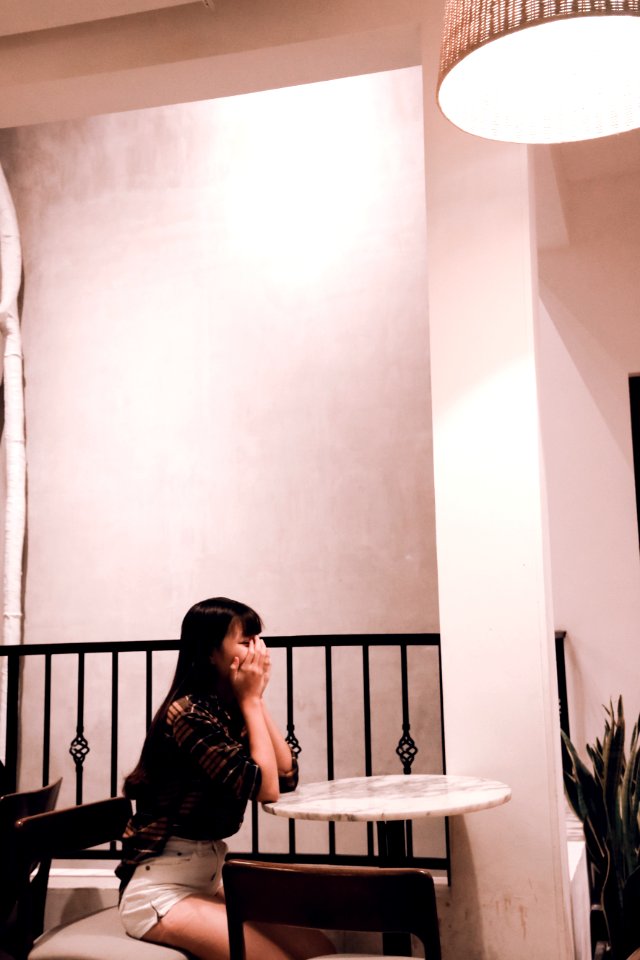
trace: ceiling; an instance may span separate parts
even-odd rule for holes
[[[0,128],[218,97],[415,65],[421,61],[420,29],[424,0],[285,0],[47,0],[0,0]]]
[[[635,130],[625,133],[583,142],[558,145],[555,149],[564,174],[570,182],[579,182],[595,178],[632,175],[637,175],[640,170],[640,131]]]
[[[420,62],[418,31],[423,0],[257,0],[0,0],[0,127],[221,95],[281,85],[285,82],[300,83]],[[553,166],[561,185],[574,190],[586,182],[606,178],[634,184],[640,169],[640,130],[623,135],[552,147]],[[283,47],[292,53],[292,63],[283,71]],[[385,54],[381,55],[381,32],[384,28]]]
[[[185,5],[194,0],[0,0],[0,36],[4,36],[43,30],[140,13],[156,9]]]

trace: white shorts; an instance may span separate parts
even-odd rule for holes
[[[222,867],[228,847],[222,840],[208,841],[192,840],[170,836],[161,855],[144,861],[138,865],[121,898],[119,910],[126,933],[139,940],[179,901],[193,894],[212,896],[220,886]]]

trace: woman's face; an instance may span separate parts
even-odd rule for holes
[[[235,619],[231,623],[226,635],[219,648],[214,651],[211,658],[220,678],[228,678],[230,671],[230,666],[236,656],[239,660],[240,665],[247,655],[250,642],[256,640],[256,636],[243,636],[241,620]]]

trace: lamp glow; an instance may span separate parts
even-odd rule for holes
[[[640,127],[640,0],[577,0],[571,3],[553,0],[447,0],[438,92],[438,101],[443,114],[462,130],[488,139],[524,143],[558,143],[602,137]]]

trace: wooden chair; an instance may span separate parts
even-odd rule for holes
[[[100,801],[24,818],[16,824],[17,852],[16,867],[20,884],[13,949],[9,951],[14,960],[125,960],[188,960],[188,955],[183,951],[130,938],[124,930],[116,907],[106,908],[78,920],[62,924],[37,936],[43,925],[46,891],[38,880],[40,870],[48,871],[51,859],[76,851],[87,849],[120,838],[131,813],[131,802],[121,797]]]
[[[433,878],[427,871],[411,868],[346,867],[274,864],[230,859],[222,867],[230,940],[230,960],[245,960],[243,926],[244,922],[273,923],[329,930],[399,932],[412,933],[423,942],[426,960],[440,960],[440,944]]]
[[[5,835],[11,832],[16,821],[24,817],[52,810],[56,804],[62,780],[61,778],[53,783],[33,790],[6,794],[0,796],[0,836],[4,844]]]
[[[16,859],[16,842],[15,825],[17,821],[24,817],[52,810],[56,804],[62,780],[62,777],[53,783],[33,790],[0,795],[0,931],[7,925],[16,906],[17,892],[15,863]]]
[[[0,759],[0,796],[3,795],[10,790],[10,783],[8,774],[4,764]]]

